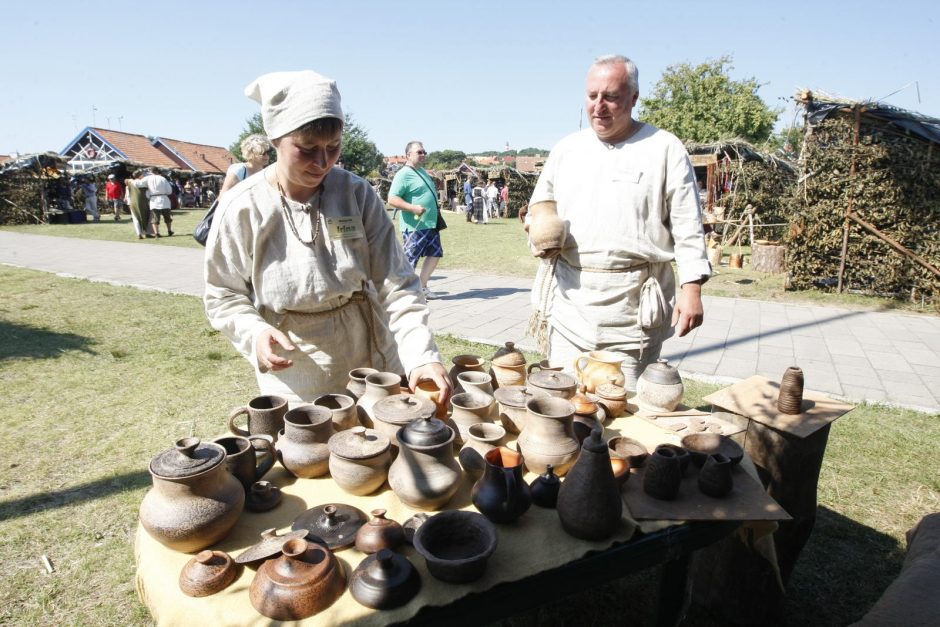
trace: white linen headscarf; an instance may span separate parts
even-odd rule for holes
[[[289,72],[276,72],[262,75],[245,88],[245,95],[261,104],[262,122],[268,137],[273,140],[283,136],[314,120],[330,117],[344,120],[341,104],[341,97],[334,80],[328,78],[309,70]]]

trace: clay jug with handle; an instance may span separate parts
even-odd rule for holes
[[[610,351],[589,351],[576,358],[572,364],[577,377],[585,387],[587,392],[594,393],[598,386],[610,382],[608,377],[612,376],[614,384],[623,386],[625,379],[621,369],[624,359],[621,354]]]
[[[529,486],[523,479],[523,460],[522,455],[505,447],[497,447],[484,454],[485,468],[482,477],[473,485],[471,499],[475,507],[490,520],[497,523],[512,523],[531,507],[532,499]]]

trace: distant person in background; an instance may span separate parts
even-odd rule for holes
[[[171,202],[170,197],[174,190],[172,184],[164,177],[158,173],[150,172],[140,179],[132,182],[137,188],[146,189],[150,210],[150,222],[153,228],[153,233],[157,238],[161,237],[159,229],[161,215],[166,225],[168,236],[172,236],[174,232],[172,231]]]
[[[116,175],[110,173],[106,186],[106,196],[108,201],[112,207],[115,221],[120,221],[121,217],[123,200],[125,193],[123,184],[117,180]]]
[[[240,143],[240,149],[245,162],[231,165],[228,169],[219,195],[220,196],[240,182],[259,171],[269,164],[270,152],[273,148],[271,143],[266,136],[259,134],[251,134]]]
[[[505,183],[500,192],[500,202],[499,213],[501,217],[508,217],[508,211],[509,189],[508,183]]]
[[[138,239],[151,238],[155,238],[150,223],[150,205],[146,194],[146,190],[135,185],[135,179],[127,179],[125,182],[125,201],[130,209],[133,225]],[[141,179],[144,173],[142,170],[135,173],[136,179]]]
[[[493,181],[489,181],[485,189],[486,211],[489,217],[497,217],[499,192]]]
[[[100,222],[100,215],[97,209],[97,186],[93,178],[90,178],[83,181],[80,185],[85,197],[84,206],[85,211],[92,215],[94,222]]]
[[[469,176],[463,183],[463,188],[464,200],[466,208],[466,221],[471,223],[473,215],[473,208],[472,187]]]
[[[477,224],[487,224],[488,222],[486,202],[483,188],[479,183],[472,189],[473,199],[472,204],[474,219]]]
[[[201,185],[198,181],[193,181],[193,190],[195,206],[198,207],[203,207],[203,189]]]

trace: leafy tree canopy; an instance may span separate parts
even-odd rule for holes
[[[467,159],[467,155],[462,151],[446,149],[448,150],[434,151],[430,152],[427,158],[426,167],[437,170],[449,170],[458,167],[463,161]]]
[[[731,56],[724,57],[697,65],[681,64],[669,66],[655,87],[651,97],[642,99],[639,115],[641,120],[671,132],[683,140],[705,143],[732,138],[742,138],[754,144],[761,144],[770,137],[776,120],[781,110],[769,108],[757,94],[760,85],[754,77],[740,81],[733,81],[727,73],[733,68]]]
[[[383,164],[384,158],[375,145],[369,138],[367,131],[356,123],[350,114],[346,114],[343,136],[343,150],[341,159],[345,169],[364,177],[374,175],[378,173]],[[240,150],[240,144],[245,137],[252,134],[265,134],[260,112],[252,115],[246,121],[245,127],[229,150],[241,161],[245,160]],[[272,153],[272,161],[277,157]]]

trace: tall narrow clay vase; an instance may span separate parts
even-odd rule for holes
[[[485,467],[483,475],[473,486],[471,494],[472,504],[491,521],[504,524],[513,522],[528,510],[532,502],[529,485],[523,479],[523,460],[522,455],[505,447],[491,449],[484,457]]]
[[[623,505],[618,484],[614,477],[607,445],[602,436],[604,430],[599,425],[584,442],[577,461],[568,473],[560,488],[556,507],[563,528],[569,535],[586,540],[602,540],[613,535],[621,523]]]
[[[791,366],[785,371],[780,385],[777,403],[777,408],[781,413],[791,415],[800,414],[801,410],[804,384],[804,376],[801,368],[795,366]]]

